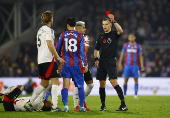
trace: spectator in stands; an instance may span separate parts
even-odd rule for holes
[[[24,89],[27,93],[28,94],[32,94],[33,90],[34,81],[33,83],[32,78],[30,75],[28,78],[28,82],[24,85]]]

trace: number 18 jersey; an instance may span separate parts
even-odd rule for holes
[[[66,61],[65,65],[72,66],[83,66],[81,65],[87,66],[87,60],[85,50],[84,39],[83,35],[74,30],[69,30],[65,32],[60,35],[59,41],[57,49],[57,51],[60,57],[61,55],[61,51],[62,53],[62,58]]]
[[[52,62],[53,57],[54,57],[48,47],[46,40],[51,40],[54,45],[54,38],[55,38],[54,34],[54,30],[48,26],[46,25],[43,26],[38,30],[37,35],[37,40],[38,56],[38,64],[49,62]]]

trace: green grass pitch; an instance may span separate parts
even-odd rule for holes
[[[83,112],[75,112],[73,108],[73,100],[72,96],[69,96],[68,100],[69,102],[69,106],[70,112],[66,113],[62,112],[63,113],[53,112],[5,112],[1,103],[0,106],[0,118],[170,118],[170,96],[139,96],[139,99],[141,100],[135,100],[134,101],[133,96],[127,96],[126,100],[126,104],[128,107],[128,111],[123,112],[119,111],[114,111],[119,108],[120,102],[120,101],[118,97],[116,96],[107,96],[106,99],[106,107],[107,111],[99,111],[101,105],[99,96],[89,96],[87,99],[87,105],[90,107],[91,111]],[[61,96],[59,96],[59,101],[58,106],[62,109],[64,108],[62,103]]]

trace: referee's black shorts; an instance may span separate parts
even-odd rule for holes
[[[100,58],[99,61],[99,68],[97,68],[97,75],[96,79],[99,80],[106,80],[107,75],[107,73],[109,77],[109,81],[111,79],[117,79],[117,73],[116,62],[116,58]]]

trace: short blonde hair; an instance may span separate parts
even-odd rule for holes
[[[41,18],[41,22],[44,26],[44,24],[48,24],[51,20],[53,16],[53,13],[50,11],[46,11],[42,14]]]
[[[103,21],[110,21],[108,22],[112,23],[111,19],[109,18],[104,18]]]

